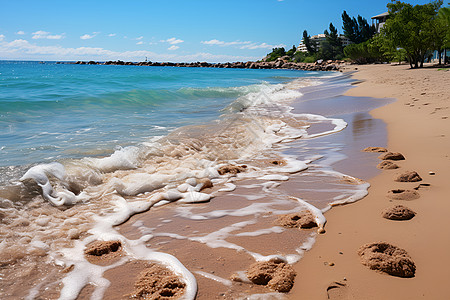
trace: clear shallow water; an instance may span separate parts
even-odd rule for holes
[[[52,161],[64,158],[77,158],[110,154],[117,147],[123,147],[147,140],[151,137],[165,135],[172,130],[181,126],[202,124],[219,118],[225,107],[238,98],[252,92],[258,92],[271,85],[284,83],[299,77],[319,76],[323,75],[316,72],[281,70],[259,70],[152,67],[80,65],[28,62],[16,62],[0,61],[0,166],[13,166]]]
[[[95,284],[95,295],[90,299],[101,299],[108,285],[103,277],[105,272],[115,266],[97,266],[87,261],[83,250],[93,241],[120,241],[126,255],[116,266],[138,259],[160,262],[176,273],[187,284],[186,293],[191,300],[197,289],[196,279],[192,274],[199,267],[191,264],[190,252],[184,257],[173,251],[177,247],[167,242],[167,249],[161,248],[157,237],[187,241],[186,249],[200,244],[213,257],[223,257],[215,248],[231,250],[230,258],[235,257],[238,250],[242,262],[267,260],[276,255],[290,264],[297,261],[312,244],[314,234],[288,238],[289,244],[283,241],[282,235],[293,233],[280,227],[269,228],[277,215],[308,209],[313,214],[319,227],[323,227],[326,221],[323,215],[331,202],[356,201],[365,195],[368,185],[331,169],[331,165],[344,157],[338,151],[339,142],[322,142],[327,137],[344,129],[347,123],[340,119],[308,114],[294,105],[302,101],[308,87],[315,86],[318,91],[336,87],[340,91],[349,85],[348,79],[335,73],[315,73],[301,71],[165,68],[122,66],[87,66],[5,62],[0,65],[1,91],[5,90],[0,102],[2,154],[0,194],[0,264],[0,296],[27,297],[41,296],[45,298],[75,299],[86,284]],[[220,168],[230,164],[246,164],[246,171],[236,176],[218,173]],[[230,265],[226,273],[242,271],[247,265]],[[130,235],[119,233],[119,225],[134,227]],[[239,239],[243,236],[258,237],[253,245]],[[143,213],[141,222],[128,221],[132,215]],[[280,239],[268,249],[261,235],[268,240]],[[189,228],[201,227],[202,231],[186,230],[185,222],[191,222]],[[212,183],[213,188],[203,190],[206,181]],[[343,178],[354,183],[350,185],[342,182]],[[281,250],[277,245],[290,245]],[[166,228],[163,224],[171,224],[174,228]],[[65,274],[63,267],[72,270]]]

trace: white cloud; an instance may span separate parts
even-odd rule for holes
[[[53,39],[58,40],[64,38],[64,34],[56,35],[51,35],[50,32],[42,31],[41,30],[33,33],[32,39]]]
[[[94,32],[91,34],[85,34],[81,36],[80,35],[80,39],[84,40],[91,39],[98,35],[100,33],[98,32]]]
[[[211,39],[213,40],[205,41],[201,41],[202,44],[209,45],[229,46],[238,45],[244,45],[252,43],[249,41],[238,41],[228,42],[222,41],[215,39]]]
[[[266,43],[262,43],[258,44],[257,43],[254,43],[246,45],[240,47],[240,49],[248,49],[252,50],[257,49],[270,49],[280,47],[285,47],[285,45],[283,44],[274,45],[270,45]]]
[[[141,45],[145,43],[142,41],[140,41],[135,44],[137,45]]]
[[[145,37],[141,36],[137,38],[135,39],[137,40],[141,40]]]
[[[170,51],[176,50],[180,48],[181,47],[173,45],[169,47],[168,50],[172,50]]]
[[[15,33],[18,35],[23,35],[26,33],[23,31],[19,31]]]
[[[195,61],[224,62],[243,61],[256,60],[261,57],[222,55],[218,55],[207,53],[197,53],[186,55],[181,55],[170,53],[160,54],[145,50],[127,51],[123,52],[113,51],[102,48],[86,47],[70,48],[66,48],[59,46],[39,46],[22,39],[18,39],[11,42],[0,42],[0,54],[3,58],[21,60],[19,59],[32,60],[96,60],[101,61],[110,60],[137,61],[142,61],[147,57],[152,61],[190,62]]]
[[[282,44],[278,45],[272,45],[265,43],[257,43],[249,41],[236,41],[228,42],[222,41],[215,39],[211,39],[213,40],[205,41],[201,41],[202,44],[209,45],[215,45],[223,47],[228,46],[235,46],[239,48],[240,49],[248,49],[252,50],[259,49],[271,49],[277,47],[282,47],[286,46]]]
[[[112,37],[116,36],[116,33],[112,33],[107,35],[109,36],[107,37]]]
[[[159,42],[166,42],[172,45],[177,45],[175,44],[183,43],[184,41],[180,39],[176,39],[175,37],[171,38],[170,38],[166,40],[162,40]]]
[[[3,34],[0,34],[0,41],[2,41],[5,37]]]

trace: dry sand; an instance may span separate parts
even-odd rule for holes
[[[388,97],[398,99],[393,103],[374,110],[370,114],[387,122],[388,136],[388,151],[402,153],[406,159],[394,162],[401,168],[382,170],[381,174],[370,180],[371,186],[368,196],[361,201],[347,206],[333,208],[326,216],[328,220],[326,233],[318,237],[316,244],[295,267],[297,275],[294,287],[289,295],[292,299],[449,299],[448,283],[450,279],[450,261],[447,257],[450,250],[450,108],[450,72],[431,68],[412,70],[406,65],[371,65],[359,67],[353,78],[363,81],[346,93],[351,96]],[[406,250],[416,265],[415,277],[409,278],[396,277],[372,270],[362,264],[358,255],[358,249],[366,243],[385,242]],[[382,218],[382,211],[395,204],[405,204],[417,214],[409,221],[393,221]],[[396,189],[415,190],[420,194],[420,198],[409,201],[393,200],[387,197],[388,191]],[[408,170],[418,171],[423,180],[419,182],[394,182],[396,176]],[[367,153],[367,155],[379,156],[379,153]]]

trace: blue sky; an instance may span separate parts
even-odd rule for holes
[[[342,33],[342,24],[341,15],[344,9],[351,16],[361,15],[369,20],[372,16],[386,11],[387,0],[345,0],[341,1],[325,0],[224,0],[220,1],[208,0],[131,0],[125,1],[81,0],[0,0],[0,59],[49,60],[111,60],[142,61],[146,57],[152,61],[205,61],[214,62],[255,60],[264,57],[273,47],[280,46],[290,48],[300,42],[303,30],[307,30],[310,35],[323,33],[331,21]],[[413,4],[424,4],[430,1],[408,1]]]

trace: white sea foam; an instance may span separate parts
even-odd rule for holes
[[[232,282],[230,280],[222,278],[218,276],[214,275],[213,274],[202,271],[195,271],[195,273],[200,275],[204,277],[212,280],[223,284],[223,285],[231,287],[232,286]]]
[[[270,174],[257,178],[257,179],[261,180],[278,181],[285,181],[289,180],[289,176],[282,175],[276,174]]]
[[[278,233],[284,232],[286,230],[282,227],[278,226],[273,226],[275,227],[265,229],[261,229],[256,231],[250,232],[244,232],[236,234],[236,236],[249,236],[253,237],[263,235],[265,234]]]
[[[302,137],[307,138],[314,138],[334,133],[341,131],[347,127],[347,123],[344,120],[340,119],[328,118],[323,116],[311,114],[297,114],[296,116],[300,118],[304,118],[310,121],[319,122],[326,122],[324,121],[330,122],[335,126],[334,129],[327,131],[314,134],[306,134]]]
[[[68,205],[72,205],[87,198],[85,194],[76,195],[72,192],[66,189],[55,191],[55,190],[50,182],[49,176],[52,176],[59,180],[59,181],[64,182],[66,176],[65,169],[63,165],[59,163],[54,162],[52,163],[39,165],[31,168],[19,179],[23,182],[27,180],[32,180],[36,182],[42,189],[42,194],[44,198],[56,206]]]
[[[286,229],[277,226],[253,231],[244,231],[246,227],[255,224],[261,215],[290,213],[298,210],[298,207],[282,210],[275,207],[285,205],[293,199],[312,213],[321,231],[326,222],[323,212],[328,208],[321,210],[299,198],[279,199],[278,186],[296,173],[307,170],[310,163],[316,159],[300,160],[294,156],[282,155],[283,164],[264,168],[248,166],[247,172],[239,174],[233,179],[257,178],[266,182],[246,186],[250,188],[258,188],[265,195],[237,195],[255,202],[239,209],[218,210],[207,212],[196,212],[188,204],[210,201],[213,195],[202,192],[201,179],[210,179],[216,185],[221,185],[220,192],[233,192],[237,183],[217,173],[219,165],[232,161],[238,164],[244,159],[250,160],[276,145],[278,149],[283,149],[282,143],[301,138],[315,138],[340,131],[347,125],[343,120],[308,114],[293,115],[288,103],[302,95],[296,88],[303,84],[311,85],[320,84],[320,80],[307,83],[298,82],[289,86],[262,84],[240,97],[225,110],[239,113],[224,116],[223,120],[199,133],[197,129],[184,128],[173,131],[169,136],[153,138],[139,145],[117,149],[112,155],[101,158],[90,158],[67,162],[64,166],[58,163],[40,165],[29,169],[21,179],[26,184],[34,180],[42,189],[42,197],[54,205],[75,205],[81,201],[89,205],[79,207],[85,210],[83,217],[75,215],[62,221],[51,216],[41,216],[35,220],[35,224],[45,230],[57,224],[75,227],[67,231],[67,237],[75,239],[73,248],[56,249],[52,242],[43,238],[24,239],[34,249],[50,250],[53,260],[67,267],[73,264],[74,268],[63,280],[64,285],[60,299],[74,299],[82,288],[89,282],[96,286],[92,299],[101,299],[109,283],[103,276],[104,271],[134,259],[157,261],[168,267],[186,283],[186,299],[194,299],[197,288],[195,278],[175,257],[151,249],[151,240],[156,236],[200,242],[212,248],[222,247],[244,252],[261,261],[277,258],[289,263],[297,262],[315,241],[312,236],[293,253],[264,255],[250,251],[243,246],[226,240],[230,236],[247,237],[281,233]],[[145,227],[141,221],[133,224],[142,235],[140,239],[130,241],[112,228],[126,221],[133,215],[169,203],[183,204],[176,208],[179,217],[194,220],[209,220],[225,217],[250,217],[250,220],[235,223],[206,234],[185,236],[179,233],[158,232],[164,221],[152,228]],[[120,240],[127,255],[124,259],[110,266],[104,267],[90,264],[84,257],[84,247],[93,240]],[[362,184],[343,198],[336,198],[331,206],[360,199],[367,191],[367,185]],[[322,122],[334,125],[333,130],[309,135],[307,131],[308,123]],[[198,274],[227,285],[232,284],[227,280],[204,272]],[[80,234],[88,231],[89,236],[79,241]],[[271,202],[258,202],[254,200],[269,197]],[[9,205],[5,200],[0,203],[2,207]],[[292,122],[298,119],[308,122]]]
[[[235,190],[236,189],[236,185],[232,183],[228,183],[230,182],[226,183],[225,182],[225,187],[220,189],[219,188],[219,192],[230,192]]]

